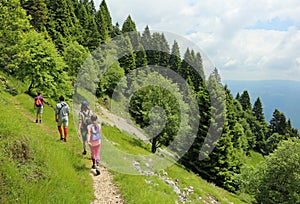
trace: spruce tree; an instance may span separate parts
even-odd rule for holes
[[[265,117],[264,116],[262,104],[260,98],[258,97],[254,104],[252,111],[254,115],[259,122],[263,122],[265,121]]]
[[[124,33],[129,32],[133,32],[137,31],[136,28],[136,26],[132,19],[130,15],[129,15],[124,22],[122,28],[122,32]]]
[[[99,9],[101,12],[104,18],[105,24],[105,28],[107,31],[109,36],[112,37],[114,36],[112,36],[113,28],[112,19],[108,8],[105,0],[102,0],[101,4],[100,5],[100,9]]]
[[[70,0],[45,0],[47,5],[49,16],[47,23],[47,30],[52,39],[61,53],[63,51],[65,46],[68,42],[76,40],[80,41],[82,36],[81,35],[81,27],[79,22],[75,14],[75,7],[71,6],[75,4]]]
[[[120,28],[118,21],[113,27],[113,30],[111,36],[113,38],[117,36],[122,34],[122,32]]]
[[[47,22],[48,15],[48,11],[47,6],[44,0],[26,0],[22,1],[22,7],[27,10],[27,15],[30,15],[31,17],[30,24],[38,31],[45,31],[45,26]]]
[[[172,47],[171,54],[169,61],[169,65],[171,69],[177,73],[180,69],[181,65],[181,59],[179,46],[177,42],[175,41],[177,40],[175,40]]]
[[[147,66],[148,62],[147,61],[146,51],[145,51],[143,46],[142,45],[141,43],[138,48],[138,50],[139,51],[135,52],[135,57],[136,55],[135,59],[136,63],[136,67],[139,68]]]
[[[241,104],[243,108],[243,110],[247,111],[252,110],[252,104],[251,106],[250,96],[247,90],[245,90],[241,95],[239,99],[239,101]]]
[[[121,67],[125,70],[125,75],[136,68],[135,55],[133,51],[132,45],[129,37],[127,36],[122,36],[122,37],[119,42],[120,43],[119,46],[120,48],[124,49],[124,53],[126,54],[119,59],[118,60],[119,62]]]

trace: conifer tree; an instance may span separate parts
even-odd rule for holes
[[[160,44],[159,46],[161,51],[160,56],[160,60],[159,65],[166,68],[169,67],[170,55],[170,47],[166,39],[164,34],[163,33],[159,36],[161,37]]]
[[[112,37],[113,28],[112,19],[108,8],[105,0],[102,0],[102,1],[100,5],[100,9],[99,9],[101,12],[104,18],[106,28],[105,26],[105,28],[107,31],[109,36]]]
[[[120,48],[124,49],[125,55],[119,59],[118,60],[120,64],[120,65],[125,71],[125,75],[136,68],[135,55],[133,51],[132,45],[129,37],[127,36],[123,36],[119,43],[120,43],[119,46]]]
[[[124,33],[129,32],[133,32],[137,31],[136,28],[136,26],[132,19],[130,15],[129,15],[124,22],[122,28],[122,32]]]
[[[31,25],[38,31],[45,31],[45,26],[47,22],[48,15],[48,11],[47,6],[44,0],[23,0],[22,3],[22,7],[27,10],[27,15],[29,15],[33,18],[30,21]]]
[[[264,116],[262,104],[260,98],[258,97],[253,106],[252,112],[256,119],[256,120],[253,124],[253,132],[256,138],[256,145],[255,150],[261,152],[263,152],[263,148],[265,145],[266,135],[268,126],[266,121],[265,120],[265,116]]]
[[[178,43],[175,41],[177,40],[175,40],[172,47],[171,54],[170,58],[169,63],[170,68],[177,73],[178,73],[178,70],[179,72],[181,66],[181,62],[180,51]]]
[[[152,34],[152,40],[150,46],[151,44],[151,52],[149,52],[148,60],[151,65],[159,65],[160,63],[161,52],[159,51],[161,48],[161,34],[157,32],[156,32]]]
[[[79,22],[75,14],[75,7],[71,6],[75,4],[70,0],[45,0],[47,5],[49,16],[47,24],[47,30],[52,39],[55,43],[60,52],[62,52],[67,42],[76,40],[80,41],[82,36],[80,31],[81,27]]]
[[[122,34],[122,32],[120,28],[118,21],[113,27],[113,30],[111,36],[113,38],[117,36]]]
[[[145,51],[143,46],[142,45],[141,43],[138,48],[139,51],[135,52],[136,59],[135,57],[136,65],[136,67],[139,68],[147,66],[148,62],[147,61],[146,51]]]
[[[240,104],[241,103],[243,110],[247,111],[252,110],[252,106],[250,101],[250,97],[248,92],[246,89],[241,95],[239,99]]]
[[[84,40],[82,43],[85,47],[87,47],[92,51],[100,45],[101,40],[100,35],[98,31],[98,27],[96,22],[94,12],[94,8],[90,7],[93,6],[88,2],[90,1],[85,0],[84,2],[79,4],[79,8],[78,17],[81,25],[83,29],[84,37],[85,35]]]
[[[252,110],[254,115],[259,122],[263,122],[265,121],[265,117],[264,116],[262,104],[260,98],[258,97],[254,104],[253,108]]]
[[[273,117],[270,121],[270,127],[269,125],[270,130],[269,135],[275,133],[277,133],[281,135],[285,135],[287,132],[287,123],[286,118],[283,112],[282,114],[278,109],[275,109],[273,113]]]

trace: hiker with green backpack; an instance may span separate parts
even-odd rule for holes
[[[91,121],[91,117],[93,114],[93,112],[89,109],[87,101],[83,101],[81,105],[81,109],[78,116],[79,120],[78,121],[78,134],[79,138],[81,135],[83,146],[83,150],[82,154],[85,155],[87,154],[87,146],[88,128],[87,130],[88,125],[92,123]]]

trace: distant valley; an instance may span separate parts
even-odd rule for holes
[[[224,86],[226,84],[234,97],[236,97],[237,92],[241,93],[245,90],[247,90],[250,96],[252,106],[259,96],[263,105],[263,109],[265,117],[268,122],[271,120],[274,110],[278,109],[279,111],[284,113],[287,119],[291,119],[292,125],[295,128],[300,129],[300,82],[296,81],[282,80],[257,80],[252,81],[232,80],[224,80],[223,82]]]

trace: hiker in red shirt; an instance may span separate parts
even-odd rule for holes
[[[40,92],[38,92],[38,96],[35,97],[34,108],[34,109],[38,110],[36,112],[36,123],[38,123],[38,118],[40,123],[42,122],[42,118],[43,108],[44,100],[42,96],[42,93]]]

